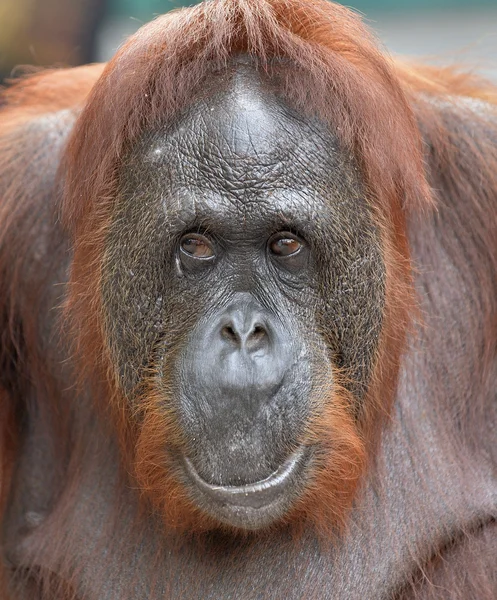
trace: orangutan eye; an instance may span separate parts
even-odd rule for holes
[[[211,242],[204,236],[199,234],[186,234],[181,238],[180,245],[181,251],[190,257],[202,260],[213,258],[215,255]]]
[[[274,255],[282,258],[292,256],[298,253],[303,248],[303,243],[291,234],[284,232],[274,235],[269,242],[269,250]]]

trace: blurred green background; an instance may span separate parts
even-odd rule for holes
[[[31,64],[36,66],[73,65],[94,61],[107,60],[126,37],[148,20],[171,9],[196,3],[179,0],[0,0],[0,78],[9,76],[17,65]],[[370,26],[377,31],[380,38],[392,52],[426,57],[430,60],[465,62],[475,66],[486,75],[497,78],[497,0],[351,0],[343,3],[362,12]]]

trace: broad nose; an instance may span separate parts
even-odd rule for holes
[[[271,406],[279,407],[277,413],[285,404],[287,381],[292,381],[300,363],[296,359],[300,352],[300,342],[292,336],[290,328],[284,326],[279,316],[263,307],[254,299],[237,297],[230,305],[223,307],[206,322],[199,325],[186,346],[180,369],[185,418],[189,419],[192,414],[202,413],[204,420],[193,426],[203,428],[206,422],[212,423],[219,435],[217,443],[228,443],[235,453],[237,436],[257,436],[267,425],[267,416]]]
[[[207,335],[202,345],[208,348],[208,357],[203,367],[209,370],[207,377],[208,381],[214,383],[218,390],[229,395],[235,392],[246,398],[250,398],[257,403],[268,401],[275,391],[279,387],[288,368],[289,357],[284,333],[275,321],[274,317],[267,314],[254,302],[234,304],[223,310],[218,316],[213,328]]]
[[[261,313],[252,307],[249,306],[230,308],[221,319],[219,331],[219,335],[221,343],[228,351],[239,351],[250,354],[263,352],[269,350],[271,345],[271,327]]]

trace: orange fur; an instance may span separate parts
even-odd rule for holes
[[[115,202],[119,161],[144,130],[149,130],[171,121],[200,89],[210,70],[226,68],[231,56],[247,51],[262,68],[271,73],[274,57],[289,59],[291,66],[284,71],[282,92],[290,103],[327,121],[359,163],[382,235],[386,268],[386,301],[384,325],[376,367],[362,416],[356,426],[348,412],[348,403],[336,389],[331,389],[314,424],[314,437],[319,437],[322,448],[327,448],[307,496],[305,513],[323,529],[324,523],[343,524],[366,464],[365,454],[373,455],[380,428],[378,424],[390,411],[410,315],[414,306],[403,209],[415,210],[431,204],[431,197],[424,177],[419,133],[402,88],[390,63],[380,53],[357,16],[338,5],[320,1],[276,0],[219,0],[167,15],[145,26],[129,40],[104,70],[73,133],[63,167],[66,174],[63,216],[76,241],[67,311],[72,316],[84,378],[92,377],[101,398],[114,398],[113,407],[121,424],[125,453],[136,446],[135,475],[155,504],[163,507],[169,525],[207,527],[166,465],[162,443],[177,438],[177,426],[173,416],[162,409],[168,397],[154,387],[142,401],[145,413],[141,422],[129,427],[130,419],[124,398],[119,399],[119,383],[110,359],[101,307],[100,276],[106,236]]]
[[[357,16],[340,6],[319,0],[217,0],[164,16],[145,26],[123,46],[114,59],[103,69],[99,66],[39,74],[5,91],[0,143],[41,115],[85,105],[68,145],[60,172],[64,191],[62,217],[74,240],[74,254],[66,306],[82,382],[91,382],[97,402],[106,409],[110,405],[121,435],[123,450],[133,473],[148,498],[163,511],[168,526],[182,530],[206,530],[215,525],[194,507],[164,457],[163,441],[181,449],[182,439],[173,411],[166,410],[169,391],[151,374],[138,411],[132,412],[122,394],[110,356],[101,303],[101,275],[107,232],[116,200],[119,163],[143,132],[171,121],[193,99],[212,70],[226,68],[232,56],[243,51],[268,73],[278,68],[273,58],[289,59],[284,71],[282,94],[299,109],[319,116],[333,128],[360,166],[382,238],[386,270],[386,302],[383,331],[371,384],[358,422],[350,413],[351,400],[344,388],[333,382],[327,383],[304,443],[319,441],[321,452],[311,486],[288,520],[293,522],[305,517],[321,531],[343,525],[381,431],[381,424],[391,409],[408,328],[415,309],[410,260],[406,236],[405,214],[432,208],[433,199],[426,180],[420,135],[413,111],[415,101],[424,124],[429,124],[437,145],[450,156],[443,123],[432,124],[432,113],[418,98],[423,94],[442,99],[463,95],[497,104],[496,89],[455,71],[390,63],[380,52]],[[17,218],[16,197],[7,195],[0,217],[8,224]],[[14,152],[0,147],[8,163]],[[27,212],[34,201],[29,199],[22,205]],[[14,298],[18,289],[12,284]]]

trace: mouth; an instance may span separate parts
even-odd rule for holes
[[[194,487],[194,495],[200,507],[213,517],[226,524],[247,530],[256,530],[273,523],[282,518],[294,502],[302,486],[302,473],[310,458],[309,448],[301,447],[269,476],[259,481],[239,486],[225,486],[208,483],[200,477],[189,458],[183,457],[183,464],[185,471]]]

